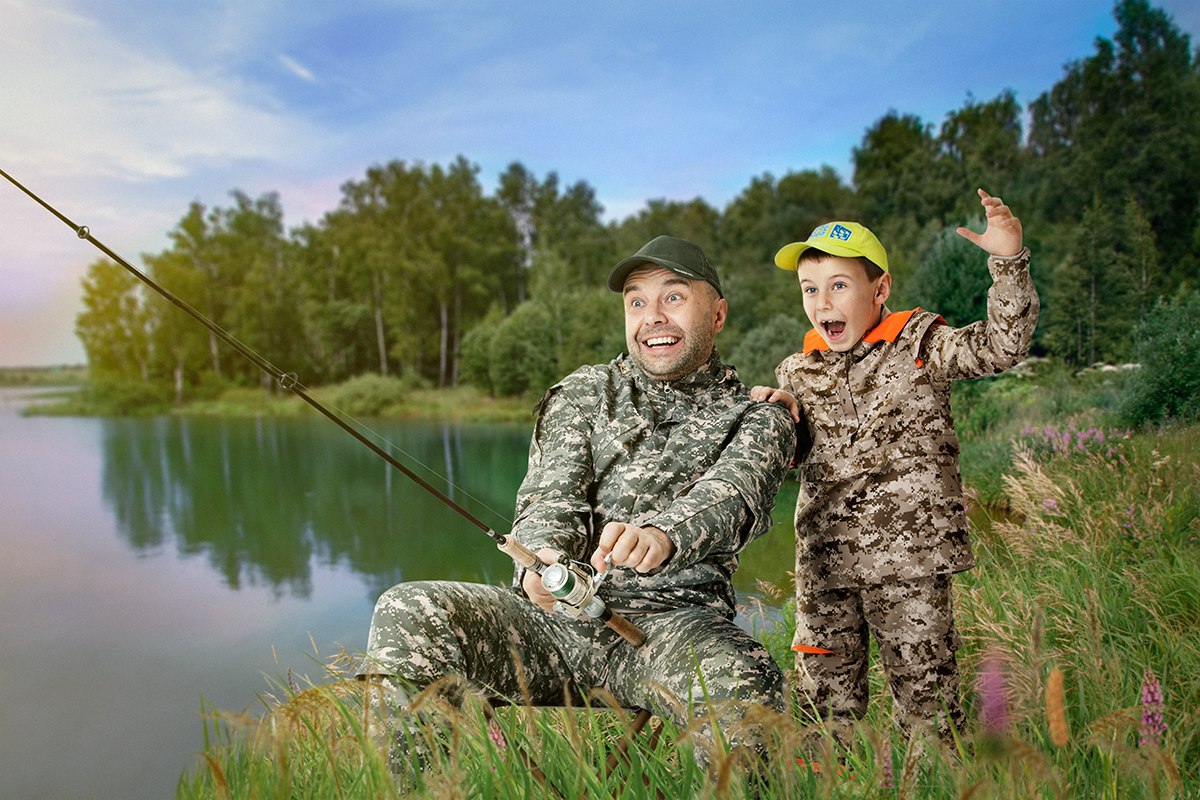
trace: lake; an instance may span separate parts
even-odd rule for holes
[[[193,768],[202,748],[201,702],[221,709],[254,711],[273,680],[321,680],[323,662],[343,648],[358,653],[364,648],[373,604],[379,593],[401,580],[446,579],[506,582],[512,566],[485,535],[327,420],[179,418],[122,419],[21,416],[34,390],[0,388],[0,578],[0,796],[20,798],[170,798],[182,771]],[[400,460],[499,532],[509,530],[514,494],[524,473],[530,425],[370,422],[372,431]],[[793,556],[789,517],[796,490],[788,483],[777,505],[775,529],[747,550],[737,584],[740,594],[753,590],[758,577],[785,587]]]

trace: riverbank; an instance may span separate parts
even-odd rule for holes
[[[83,385],[87,380],[87,367],[80,365],[59,365],[44,367],[0,367],[0,387],[66,387]]]
[[[52,402],[41,402],[26,413],[61,416],[143,416],[163,414],[231,417],[299,417],[318,413],[299,397],[289,392],[251,388],[228,388],[211,398],[194,400],[178,405],[150,402],[121,402],[114,404],[111,397],[95,398],[85,380],[70,388],[56,384],[27,384],[64,387]],[[536,397],[494,398],[470,385],[443,389],[417,388],[397,392],[371,414],[343,413],[356,418],[531,423]],[[311,397],[335,411],[342,411],[341,397],[347,384],[308,389]]]

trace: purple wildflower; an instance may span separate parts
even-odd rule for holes
[[[1046,498],[1043,500],[1042,507],[1044,512],[1052,513],[1056,513],[1059,509],[1057,502],[1052,498]]]
[[[1145,669],[1141,693],[1142,712],[1140,729],[1139,742],[1139,747],[1158,747],[1161,739],[1167,728],[1162,716],[1163,706],[1163,697],[1160,683],[1154,674],[1150,669]]]
[[[883,790],[890,790],[895,787],[894,772],[890,747],[887,747],[881,755],[881,770],[880,785]]]
[[[1125,530],[1132,531],[1135,526],[1134,520],[1135,512],[1134,506],[1129,505],[1123,513],[1124,519],[1122,526]]]
[[[508,748],[508,744],[502,729],[495,718],[488,719],[487,734],[489,739],[492,743],[499,751],[499,755],[502,761],[506,759],[506,751]]]
[[[985,732],[995,735],[1007,734],[1011,726],[1011,719],[1009,711],[1007,680],[1002,660],[995,655],[985,658],[978,677],[978,688],[980,696],[980,706],[981,722]]]

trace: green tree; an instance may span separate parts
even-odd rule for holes
[[[582,180],[562,189],[557,173],[552,172],[540,181],[519,162],[513,162],[501,176],[496,196],[512,222],[512,239],[519,254],[515,298],[518,304],[529,297],[528,287],[539,256],[554,254],[571,264],[571,283],[582,286],[601,286],[610,265],[612,248],[607,231],[601,221],[603,208],[596,198],[594,189]],[[507,308],[507,292],[501,301]]]
[[[804,337],[810,326],[793,315],[780,314],[773,317],[764,324],[756,327],[743,337],[730,352],[730,362],[736,366],[741,380],[748,386],[760,385],[777,386],[778,382],[775,377],[775,369],[787,356],[802,350]]]
[[[339,212],[327,216],[321,225],[305,224],[294,232],[296,279],[304,353],[302,374],[306,382],[333,382],[349,378],[372,363],[375,339],[371,304],[364,297],[357,297],[349,292],[348,272],[343,257],[341,238],[345,233],[340,223],[333,221]]]
[[[907,296],[913,299],[915,304],[942,315],[950,324],[959,327],[986,318],[986,296],[991,284],[991,277],[986,265],[987,254],[948,227],[937,239],[921,259],[910,279],[912,285]],[[982,223],[976,223],[975,229],[982,229]]]
[[[202,204],[193,201],[186,213],[168,235],[172,245],[168,251],[146,257],[147,265],[160,284],[218,325],[222,324],[231,298],[225,290],[225,275],[215,251],[214,218]],[[150,301],[154,310],[156,350],[160,360],[164,359],[176,387],[177,399],[181,399],[185,381],[194,382],[204,365],[189,362],[188,356],[196,350],[194,342],[198,338],[205,341],[209,372],[219,381],[224,377],[226,352],[216,335],[183,318],[165,299],[155,296]]]
[[[1130,222],[1125,214],[1137,206],[1116,210],[1097,201],[1090,207],[1077,227],[1071,250],[1070,267],[1060,268],[1051,278],[1049,289],[1052,300],[1044,315],[1048,339],[1058,355],[1077,365],[1128,360],[1131,356],[1134,333],[1140,314],[1138,268],[1131,246],[1145,246],[1144,238],[1130,238]]]
[[[984,188],[1003,196],[1016,208],[1024,207],[1016,197],[1023,158],[1021,121],[1023,110],[1010,90],[992,100],[980,103],[969,98],[963,107],[948,114],[940,129],[939,140],[944,156],[949,160],[948,169],[953,181],[948,187],[952,195],[946,199],[952,204],[952,214],[962,219],[978,216],[979,206],[975,189]]]
[[[492,345],[499,327],[505,318],[499,307],[492,307],[484,318],[464,334],[460,350],[460,377],[463,382],[479,387],[494,397],[497,393],[491,378],[491,367],[493,362]]]
[[[860,145],[853,149],[854,181],[865,224],[873,230],[888,250],[891,270],[899,276],[903,276],[923,249],[927,240],[946,225],[950,214],[959,200],[959,184],[955,176],[955,166],[943,151],[942,145],[930,126],[914,115],[902,115],[890,111],[866,132]]]
[[[195,202],[169,235],[172,246],[163,252],[146,256],[147,266],[161,286],[249,348],[275,364],[290,365],[302,351],[294,347],[295,302],[287,269],[288,246],[283,233],[282,212],[277,196],[269,194],[255,200],[235,190],[233,207],[209,209]],[[151,377],[171,382],[178,403],[189,390],[204,384],[218,386],[223,382],[269,382],[269,377],[230,349],[214,331],[207,330],[160,295],[149,295]]]
[[[220,370],[226,350],[217,337],[175,305],[156,293],[149,293],[146,302],[149,319],[149,356],[152,366],[151,378],[169,385],[177,405],[185,400],[190,390],[204,382],[217,387],[224,379]],[[205,312],[188,298],[204,297],[205,275],[197,271],[189,254],[174,249],[146,257],[147,265],[157,283],[170,291],[201,314]]]
[[[430,327],[429,294],[423,281],[440,268],[428,237],[437,216],[424,166],[395,160],[385,165],[369,167],[363,180],[347,182],[342,188],[343,196],[336,213],[325,218],[338,248],[338,266],[342,273],[338,296],[354,305],[369,308],[375,365],[372,370],[385,377],[393,371],[393,365],[419,372],[423,361],[436,350],[437,326]],[[353,365],[352,375],[364,371],[364,365]]]
[[[740,336],[779,314],[803,315],[800,297],[794,274],[776,269],[773,260],[774,253],[786,243],[805,238],[819,223],[835,219],[855,219],[858,215],[854,192],[844,184],[832,168],[825,166],[820,169],[790,172],[777,179],[769,173],[756,177],[726,208],[721,218],[717,248],[710,254],[718,268],[730,307],[727,331],[722,338],[722,346],[732,351]]]
[[[141,285],[137,278],[115,262],[105,258],[91,263],[83,280],[82,310],[76,317],[76,332],[83,344],[92,378],[147,381],[150,377],[149,366],[148,316],[141,299]]]
[[[277,194],[269,193],[254,199],[235,189],[231,194],[234,200],[233,207],[213,209],[213,256],[221,263],[220,272],[225,277],[222,291],[229,295],[230,303],[226,318],[227,329],[251,349],[282,369],[291,370],[300,361],[303,350],[296,335],[298,295],[291,274],[291,249],[285,237],[282,207]],[[240,358],[230,367],[243,383],[259,382],[274,389],[270,376],[246,360]]]
[[[685,202],[662,199],[650,199],[644,208],[613,226],[613,240],[618,260],[636,252],[641,246],[660,235],[669,235],[695,242],[707,253],[714,253],[717,240],[721,215],[719,211],[700,198]]]
[[[1145,0],[1121,0],[1114,9],[1119,28],[1112,41],[1098,38],[1094,55],[1069,65],[1065,77],[1031,104],[1030,148],[1039,208],[1049,221],[1079,221],[1094,197],[1105,204],[1136,200],[1155,233],[1171,283],[1194,283],[1197,260],[1193,237],[1198,223],[1200,196],[1200,59],[1193,53],[1188,35],[1180,31],[1165,12],[1151,7]]]
[[[511,244],[514,236],[511,221],[497,200],[485,197],[478,181],[479,168],[460,156],[448,170],[435,165],[430,172],[430,189],[437,212],[430,238],[431,263],[439,268],[426,275],[422,287],[431,294],[431,305],[436,309],[438,338],[436,379],[439,386],[458,384],[458,353],[465,328],[485,312],[494,299],[505,299],[498,291],[502,277],[514,273],[518,255]]]

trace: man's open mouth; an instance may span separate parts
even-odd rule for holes
[[[653,348],[668,347],[675,344],[679,341],[679,337],[667,336],[658,336],[648,338],[642,342],[644,346],[653,349]]]

